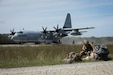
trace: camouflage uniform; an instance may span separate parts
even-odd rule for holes
[[[81,59],[79,53],[71,52],[69,53],[68,53],[66,58],[65,61],[69,63],[71,63],[75,61],[81,61]]]
[[[84,40],[84,45],[83,43],[82,51],[80,53],[81,58],[83,55],[86,55],[90,56],[90,54],[93,50],[93,48],[91,44],[88,44],[90,43],[86,40]]]

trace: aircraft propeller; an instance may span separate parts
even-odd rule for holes
[[[11,34],[9,35],[14,35],[16,32],[15,33],[14,29],[10,30]]]
[[[55,29],[57,33],[60,31],[59,25],[57,23],[57,27],[54,26],[53,28]]]
[[[61,28],[60,30],[58,23],[56,28],[55,26],[53,27],[57,33],[55,34],[57,38],[58,37],[63,35]]]
[[[47,33],[47,26],[46,28],[42,27],[44,35],[45,34]]]

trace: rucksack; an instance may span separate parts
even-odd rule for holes
[[[101,45],[97,45],[95,48],[97,54],[104,54],[108,55],[109,53],[109,52],[108,48],[104,45],[103,44]]]
[[[102,45],[97,45],[95,48],[97,56],[97,59],[107,60],[108,58],[109,51],[107,47],[107,45],[106,47],[103,43]]]

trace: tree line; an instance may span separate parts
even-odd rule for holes
[[[15,42],[9,38],[8,37],[9,34],[0,34],[0,44],[16,44],[16,42]]]

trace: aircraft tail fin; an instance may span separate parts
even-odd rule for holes
[[[66,17],[66,18],[63,28],[72,28],[71,21],[71,17],[69,12]]]

